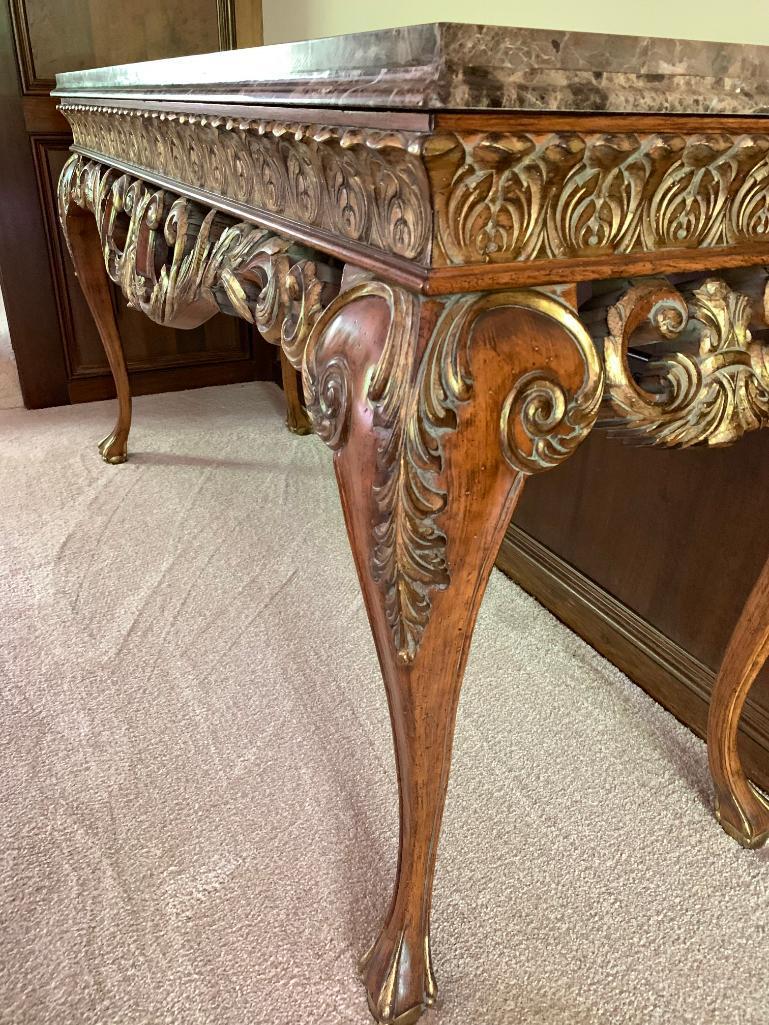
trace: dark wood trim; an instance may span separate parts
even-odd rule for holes
[[[48,94],[52,85],[52,80],[38,79],[35,74],[34,61],[28,22],[24,0],[9,0],[12,30],[18,64],[21,89],[23,96]]]
[[[668,249],[554,259],[538,259],[489,264],[480,263],[435,267],[430,270],[423,289],[424,294],[434,296],[464,291],[486,290],[600,280],[638,276],[674,274],[681,272],[711,271],[737,267],[765,265],[769,262],[769,249],[766,243],[751,242],[738,245]]]
[[[129,378],[132,396],[253,381],[267,377],[261,370],[259,363],[251,359],[239,359],[228,362],[136,371],[129,371]],[[114,398],[116,393],[112,377],[107,373],[99,376],[77,378],[69,382],[69,401],[73,403],[94,401]],[[277,366],[277,351],[272,349],[274,353]]]
[[[602,112],[509,112],[488,110],[465,113],[435,112],[436,130],[477,132],[481,126],[484,131],[499,132],[596,132],[602,134],[617,132],[659,133],[722,133],[727,131],[769,134],[769,116],[765,114],[751,114],[722,116],[711,114],[657,114]]]
[[[228,50],[237,48],[237,35],[235,6],[233,0],[217,0],[218,33],[220,50]]]
[[[45,229],[39,196],[32,148],[26,130],[18,79],[10,11],[8,4],[0,3],[0,179],[5,199],[0,205],[0,281],[25,404],[30,408],[64,404],[68,401],[63,347],[54,295],[54,285],[49,264]],[[35,309],[35,318],[28,316],[31,309]]]
[[[39,197],[45,228],[45,236],[48,255],[48,267],[51,273],[60,334],[63,346],[63,357],[68,379],[75,375],[70,359],[75,334],[70,299],[65,276],[64,261],[66,257],[65,246],[56,217],[57,201],[51,184],[47,160],[47,152],[52,149],[69,150],[68,139],[57,134],[49,135],[31,135],[29,139],[32,150]]]
[[[640,686],[702,739],[706,736],[708,708],[716,674],[645,620],[515,524],[511,524],[502,543],[497,560],[498,567]],[[748,701],[740,728],[741,744],[749,774],[763,788],[769,787],[769,715]]]
[[[71,140],[71,130],[69,124],[58,108],[54,106],[50,96],[26,96],[21,99],[26,128],[30,134],[56,134],[66,137]]]

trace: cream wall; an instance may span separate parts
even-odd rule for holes
[[[615,0],[552,0],[540,5],[517,0],[379,0],[375,3],[357,0],[262,0],[265,44],[424,22],[453,21],[573,30],[769,44],[769,5],[766,0],[735,0],[731,3],[713,0],[644,0],[631,4]]]

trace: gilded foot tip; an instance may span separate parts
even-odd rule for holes
[[[738,824],[723,814],[721,801],[717,795],[714,804],[714,810],[716,819],[726,833],[734,840],[744,848],[754,850],[763,846],[769,839],[769,819],[764,815],[757,825],[740,807],[735,809]],[[749,783],[750,788],[762,808],[766,808],[769,815],[769,808],[764,797]],[[727,807],[733,802],[728,801]]]
[[[376,1008],[375,1003],[369,995],[368,1001],[369,1009],[374,1019],[381,1025],[414,1025],[428,1008],[435,1001],[432,1000],[427,1003],[418,1005],[402,1013],[396,1018],[389,1017],[381,1018]]]
[[[308,423],[301,423],[293,422],[290,420],[286,420],[286,425],[289,431],[294,434],[300,436],[307,436],[313,433],[312,425]]]
[[[420,964],[421,959],[409,955],[405,931],[401,930],[395,938],[388,938],[387,933],[383,932],[373,946],[361,960],[359,966],[364,978],[370,1012],[379,1025],[412,1025],[419,1020],[423,1013],[436,1003],[437,988],[431,965],[429,935],[424,936],[421,946],[425,961]],[[410,1000],[418,1001],[404,1010],[403,1006]]]
[[[127,461],[127,446],[125,442],[119,442],[112,433],[98,444],[98,449],[104,461],[109,464],[116,465]]]

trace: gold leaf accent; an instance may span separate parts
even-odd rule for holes
[[[703,444],[718,446],[732,443],[745,433],[769,424],[769,371],[765,357],[765,346],[754,342],[749,329],[753,312],[749,297],[730,289],[723,280],[710,279],[685,296],[663,280],[650,280],[631,288],[609,312],[604,351],[606,370],[606,409],[601,421],[612,433],[636,444],[681,447]],[[634,379],[628,363],[628,348],[634,333],[645,322],[652,324],[664,339],[676,339],[682,351],[669,352],[647,363],[639,380]]]
[[[696,133],[686,136],[676,133],[556,132],[552,133],[438,132],[425,146],[425,158],[432,184],[435,206],[435,264],[540,260],[660,251],[666,249],[722,247],[766,240],[769,235],[769,134]]]
[[[334,448],[345,442],[349,411],[349,369],[335,358],[332,390],[325,386],[333,401],[326,399],[318,385],[332,369],[321,357],[323,332],[342,307],[359,298],[377,296],[387,302],[390,310],[389,332],[367,392],[380,438],[373,498],[375,511],[371,563],[372,576],[383,589],[385,609],[398,658],[407,664],[415,658],[432,612],[432,594],[450,583],[447,540],[438,520],[450,501],[446,488],[443,438],[458,428],[458,410],[474,397],[470,363],[477,319],[487,311],[507,307],[531,309],[558,321],[572,339],[584,365],[583,381],[574,395],[567,394],[554,373],[546,368],[523,376],[502,406],[499,437],[503,455],[516,472],[535,473],[565,459],[592,426],[601,399],[602,370],[591,340],[571,310],[555,298],[533,291],[462,295],[447,300],[414,376],[419,305],[417,299],[402,289],[367,281],[343,293],[318,319],[307,347],[305,391],[312,396],[313,418]],[[542,397],[559,396],[545,416]]]
[[[141,311],[157,323],[183,328],[198,327],[220,310],[252,323],[268,341],[282,345],[294,366],[300,366],[310,330],[321,310],[323,287],[317,276],[315,263],[288,240],[205,207],[74,154],[61,173],[58,196],[62,225],[70,202],[92,211],[97,222],[107,273],[120,287],[129,305]]]
[[[253,118],[234,120],[191,113],[178,115],[155,110],[63,102],[59,107],[72,126],[75,145],[95,156],[112,157],[179,182],[290,220],[332,232],[352,241],[377,248],[406,259],[424,260],[429,252],[430,230],[429,185],[420,154],[424,136],[417,133],[345,128]]]

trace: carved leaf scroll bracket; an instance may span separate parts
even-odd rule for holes
[[[475,392],[472,362],[482,334],[477,329],[485,314],[507,309],[531,311],[557,322],[580,357],[581,382],[571,389],[559,379],[558,368],[542,364],[519,374],[510,369],[511,386],[498,411],[500,454],[514,472],[528,475],[550,468],[566,458],[587,433],[597,415],[602,393],[602,369],[592,341],[574,313],[556,298],[534,290],[455,295],[442,303],[426,344],[420,348],[417,336],[425,301],[400,288],[369,279],[344,291],[317,319],[306,349],[304,386],[316,430],[332,448],[339,449],[347,442],[354,390],[353,374],[345,354],[332,347],[324,352],[329,325],[360,299],[378,298],[388,305],[389,325],[379,359],[368,375],[366,398],[378,438],[376,473],[373,488],[373,541],[370,568],[372,576],[382,589],[385,609],[398,659],[405,663],[413,662],[432,613],[432,595],[449,584],[450,571],[443,517],[452,511],[445,446],[447,436],[461,430],[461,415],[475,402],[481,407],[487,396]]]
[[[474,402],[482,405],[486,396],[476,393],[472,368],[473,350],[481,344],[478,329],[484,314],[509,308],[536,311],[560,323],[581,356],[584,371],[579,387],[571,392],[559,378],[556,368],[536,367],[516,378],[499,411],[499,440],[502,456],[513,471],[526,475],[546,470],[565,459],[587,434],[597,415],[601,397],[602,368],[589,337],[569,308],[544,293],[529,290],[454,296],[445,304],[420,363],[409,403],[388,442],[382,449],[375,497],[378,516],[375,528],[374,575],[385,589],[386,611],[400,660],[412,662],[430,617],[432,591],[447,585],[450,571],[446,536],[439,523],[451,500],[446,477],[445,437],[460,429],[461,409]]]
[[[608,334],[604,342],[606,396],[601,421],[615,435],[637,444],[679,448],[695,445],[723,446],[734,442],[745,433],[769,424],[769,370],[765,346],[752,337],[750,326],[755,319],[762,319],[749,296],[730,288],[725,281],[712,278],[684,294],[663,279],[650,279],[634,286],[608,311]],[[631,370],[630,344],[639,339],[648,349],[649,361]]]

